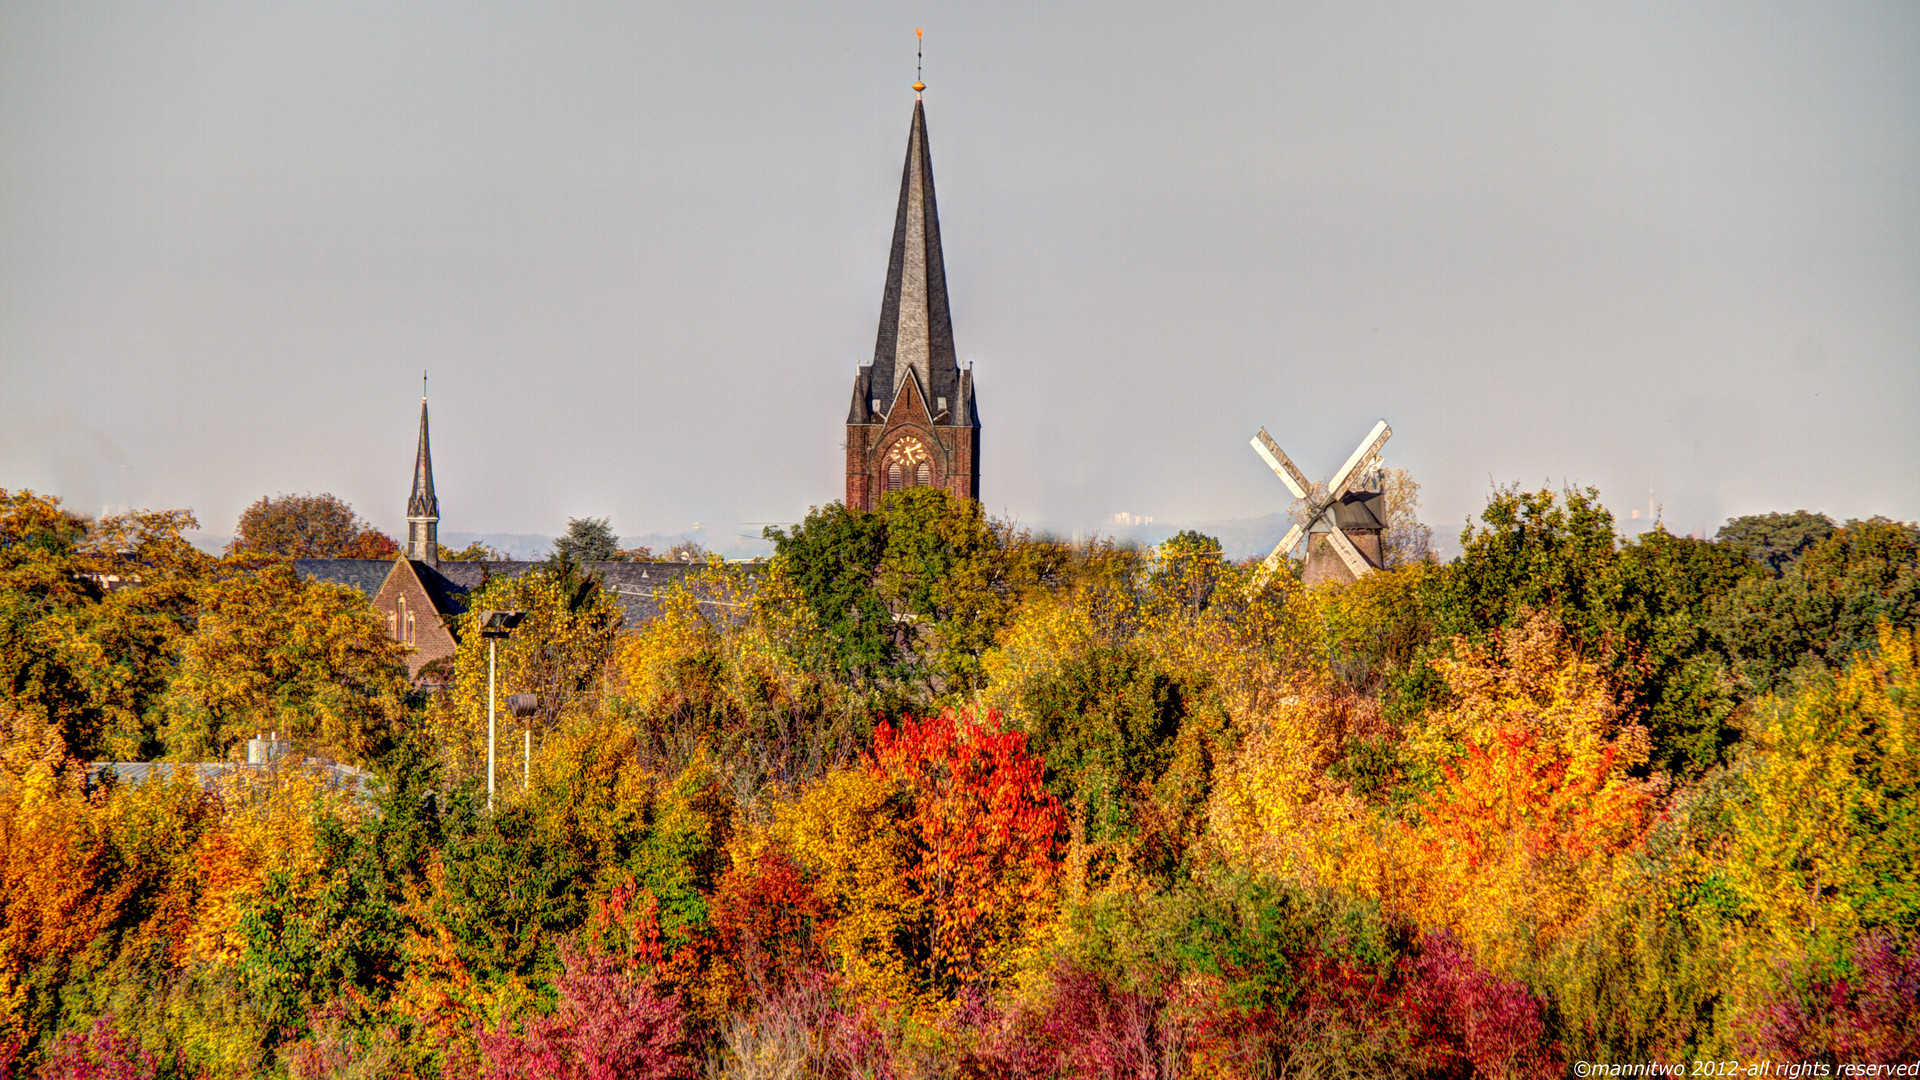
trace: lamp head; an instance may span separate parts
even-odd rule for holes
[[[504,638],[524,620],[527,612],[518,610],[487,610],[479,612],[478,619],[481,633],[483,637]]]

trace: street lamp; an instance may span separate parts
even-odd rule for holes
[[[495,693],[497,662],[497,642],[508,635],[525,618],[526,612],[517,610],[487,610],[479,613],[478,620],[482,636],[488,639],[489,655],[487,772],[488,810],[493,810],[495,787],[495,744],[496,740]]]
[[[523,792],[530,789],[531,720],[538,708],[539,699],[537,695],[529,693],[507,695],[507,709],[515,718],[526,721],[524,732],[523,781]]]

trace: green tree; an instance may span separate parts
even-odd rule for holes
[[[1555,611],[1565,623],[1589,635],[1597,630],[1594,597],[1616,554],[1612,515],[1601,504],[1597,488],[1568,489],[1558,497],[1549,489],[1526,493],[1515,486],[1497,489],[1480,515],[1483,527],[1462,529],[1462,554],[1444,572],[1429,579],[1428,605],[1441,634],[1479,638],[1495,628],[1513,625],[1534,610]]]
[[[1716,600],[1711,620],[1726,658],[1750,694],[1773,690],[1797,670],[1840,667],[1855,653],[1874,647],[1879,622],[1906,628],[1920,623],[1920,528],[1879,518],[1851,522],[1806,549],[1776,577],[1750,576]]]
[[[1781,576],[1789,565],[1807,550],[1830,536],[1838,528],[1825,514],[1814,514],[1803,510],[1790,513],[1772,513],[1744,516],[1731,519],[1715,534],[1717,542],[1767,566],[1775,577]]]
[[[853,510],[837,502],[810,510],[805,520],[788,531],[770,527],[762,534],[775,544],[776,557],[784,561],[788,577],[807,604],[833,648],[832,658],[841,673],[857,682],[868,682],[889,673],[899,658],[899,646],[891,610],[876,588],[875,579],[887,550],[887,521],[882,515]]]
[[[1658,527],[1623,545],[1598,588],[1598,622],[1611,637],[1618,655],[1612,669],[1629,695],[1629,705],[1642,713],[1654,744],[1653,765],[1677,776],[1692,776],[1724,760],[1738,733],[1730,720],[1738,700],[1724,667],[1712,626],[1713,607],[1733,588],[1761,571],[1739,551],[1720,544],[1674,536]]]
[[[914,487],[884,496],[879,513],[886,523],[886,548],[876,572],[875,589],[887,603],[901,643],[918,676],[933,693],[973,690],[984,678],[980,660],[1000,630],[1010,621],[1024,587],[1033,584],[1033,568],[1017,556],[1021,546],[1011,528],[989,521],[977,502],[931,487]]]
[[[1083,828],[1086,841],[1099,842],[1127,837],[1146,791],[1172,765],[1175,738],[1186,710],[1184,688],[1136,649],[1097,646],[1026,683],[1018,703],[1029,740],[1046,762],[1048,788]]]
[[[1030,590],[1057,577],[1071,558],[1065,546],[1037,539],[986,517],[978,503],[930,486],[889,493],[874,512],[853,511],[838,503],[811,510],[805,521],[790,530],[765,529],[794,586],[834,645],[835,663],[855,683],[914,687],[933,695],[975,689],[985,676],[980,661]]]
[[[565,556],[576,562],[614,561],[620,557],[618,538],[612,529],[608,518],[588,518],[570,518],[567,533],[555,540],[553,549],[556,556]]]

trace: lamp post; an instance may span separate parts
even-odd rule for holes
[[[525,721],[523,761],[523,791],[530,789],[531,721],[538,708],[539,700],[536,694],[525,693],[507,695],[507,706],[510,713],[517,719]]]
[[[482,636],[488,639],[489,658],[487,773],[488,811],[493,810],[495,789],[495,755],[496,745],[495,693],[497,662],[497,642],[508,635],[525,617],[526,612],[515,610],[491,610],[479,612],[479,622]]]

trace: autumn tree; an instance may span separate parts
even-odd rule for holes
[[[613,665],[619,711],[636,721],[641,758],[654,767],[676,770],[704,755],[726,774],[743,802],[768,783],[786,787],[816,780],[828,770],[851,761],[872,720],[833,673],[832,646],[789,581],[787,564],[778,562],[752,573],[738,565],[710,565],[680,576],[660,592],[656,617],[619,641]]]
[[[390,558],[398,553],[398,544],[358,517],[347,503],[332,494],[264,496],[241,513],[229,552],[255,552],[298,558]]]
[[[1595,663],[1580,656],[1573,637],[1546,613],[1535,612],[1521,625],[1502,631],[1488,646],[1462,645],[1460,659],[1438,664],[1453,693],[1453,707],[1432,713],[1410,749],[1432,786],[1417,804],[1419,820],[1406,834],[1414,843],[1408,903],[1429,925],[1445,925],[1498,970],[1510,971],[1564,934],[1593,904],[1617,857],[1639,840],[1651,810],[1650,792],[1631,782],[1629,771],[1648,756],[1648,736],[1622,705],[1622,692]]]
[[[444,562],[491,562],[506,561],[510,558],[508,553],[492,547],[483,541],[476,540],[469,543],[466,547],[456,550],[443,544],[437,546],[438,558]]]
[[[141,760],[159,748],[153,706],[173,674],[176,640],[192,626],[197,582],[213,563],[181,536],[196,523],[187,511],[139,511],[90,522],[66,513],[52,497],[0,492],[0,685],[6,686],[13,706],[54,725],[76,754]]]
[[[1219,580],[1224,557],[1219,539],[1190,530],[1183,530],[1158,546],[1147,580],[1147,588],[1169,598],[1174,605],[1182,608],[1196,618],[1206,607]]]
[[[1621,544],[1594,488],[1562,492],[1499,489],[1482,514],[1483,527],[1462,532],[1463,555],[1428,578],[1420,594],[1439,631],[1429,657],[1451,650],[1450,638],[1482,640],[1543,610],[1568,627],[1579,650],[1604,666],[1626,693],[1629,707],[1647,713],[1655,744],[1649,767],[1688,777],[1724,760],[1736,736],[1730,720],[1738,699],[1725,672],[1729,625],[1763,625],[1766,606],[1750,594],[1769,580],[1740,549],[1672,535],[1659,527]],[[1414,691],[1430,705],[1438,688],[1429,684]]]
[[[1732,836],[1724,871],[1738,917],[1751,928],[1749,975],[1761,976],[1771,958],[1802,954],[1829,961],[1841,958],[1857,933],[1876,927],[1912,927],[1920,917],[1920,816],[1913,801],[1920,776],[1920,632],[1882,625],[1874,652],[1860,655],[1839,674],[1814,676],[1794,697],[1767,700],[1751,725],[1757,756],[1741,780],[1746,795],[1731,809]]]
[[[510,636],[497,642],[497,693],[535,693],[539,703],[535,727],[548,728],[565,715],[593,707],[623,623],[622,608],[595,578],[562,554],[541,567],[521,575],[493,577],[468,596],[467,610],[458,617],[458,644],[449,696],[436,704],[439,737],[460,770],[472,770],[484,762],[490,642],[478,632],[478,615],[485,610],[522,610],[528,616]]]
[[[990,988],[1006,976],[1017,951],[1037,935],[1049,914],[1058,873],[1057,843],[1065,824],[1060,805],[1045,789],[1042,762],[1027,751],[1025,735],[1001,730],[996,719],[981,721],[951,713],[875,728],[874,757],[863,767],[837,771],[783,812],[776,834],[812,878],[833,919],[832,944],[855,983],[894,1000],[937,1010],[965,988]]]
[[[363,761],[386,745],[406,688],[404,653],[363,596],[352,590],[303,578],[290,565],[281,562],[242,567],[207,582],[196,594],[198,617],[192,634],[181,643],[179,668],[164,697],[167,754],[176,760],[218,760],[256,732],[276,729],[289,735],[300,748],[347,761]]]
[[[1389,570],[1425,561],[1433,557],[1431,528],[1420,521],[1418,513],[1421,504],[1419,494],[1421,486],[1406,469],[1388,469],[1384,471],[1382,491],[1386,514],[1385,522],[1387,527],[1381,538],[1383,565]]]

